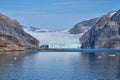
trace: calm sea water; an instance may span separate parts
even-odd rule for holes
[[[90,53],[71,52],[35,52],[37,53],[31,52],[1,52],[0,55],[0,80],[120,80],[120,52],[109,53],[109,52]]]

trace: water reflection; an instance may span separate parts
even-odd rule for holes
[[[119,80],[120,78],[120,53],[103,53],[105,52],[99,53],[87,53],[69,52],[40,52],[36,53],[24,52],[1,52],[0,55],[0,80]]]
[[[120,69],[120,62],[119,64],[120,57],[120,53],[107,53],[101,52],[103,53],[85,53],[87,54],[83,53],[81,55],[87,56],[88,60],[86,67],[87,65],[88,67],[86,69],[90,70],[88,75],[90,76],[89,79],[94,79],[92,78],[96,79],[100,79],[101,80],[102,79],[107,80],[105,79],[113,80],[120,79],[120,73],[119,75],[120,71],[119,73]]]
[[[21,64],[21,62],[23,62],[23,61],[25,57],[29,56],[34,53],[25,53],[25,52],[0,52],[0,67],[2,67],[1,65],[8,65],[8,64],[11,64],[12,65],[13,64],[14,65],[14,64]],[[35,53],[34,54],[35,54]]]
[[[27,52],[27,54],[23,52],[0,52],[0,73],[1,77],[0,75],[0,80],[14,80],[21,79],[21,76],[25,76],[23,75],[24,69],[24,65],[23,67],[24,63],[24,59],[28,56],[32,54],[30,53],[28,54]]]

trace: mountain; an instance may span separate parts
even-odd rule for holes
[[[72,26],[74,27],[70,29],[69,32],[72,34],[76,34],[83,33],[89,30],[92,26],[96,24],[96,22],[100,19],[98,18],[93,18],[95,19],[91,19],[89,20],[83,21],[79,23],[74,26]]]
[[[27,49],[31,49],[36,48],[38,47],[39,41],[35,38],[30,35],[24,31],[21,25],[15,20],[13,20],[6,16],[0,13],[0,51],[9,50],[16,50]]]
[[[34,32],[38,32],[36,33],[43,32],[48,32],[50,30],[46,29],[37,27],[29,26],[31,27],[24,27],[23,26],[24,30]]]
[[[80,38],[80,40],[82,44],[81,48],[101,48],[116,49],[120,49],[120,9],[119,11],[109,14],[103,16],[95,25]]]

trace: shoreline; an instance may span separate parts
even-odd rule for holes
[[[0,51],[1,52],[14,52],[19,51],[22,52],[20,51],[25,52],[110,52],[111,53],[116,52],[120,52],[120,49],[88,49],[74,48],[40,48],[36,49],[31,49],[17,50],[6,50]]]

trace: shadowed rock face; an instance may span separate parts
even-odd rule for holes
[[[72,34],[76,34],[83,33],[89,30],[92,26],[96,24],[96,22],[100,19],[98,18],[93,18],[95,19],[91,19],[89,20],[83,21],[77,24],[72,28],[68,31]]]
[[[26,49],[30,49],[37,48],[39,43],[39,41],[24,31],[21,25],[15,20],[13,20],[6,16],[2,14],[0,14],[0,51],[9,50],[17,50]]]
[[[109,48],[116,49],[120,49],[120,10],[118,11],[113,15],[112,16],[109,14],[106,15],[101,18],[95,25],[80,38],[80,40],[82,44],[81,48],[107,48],[111,49]]]

